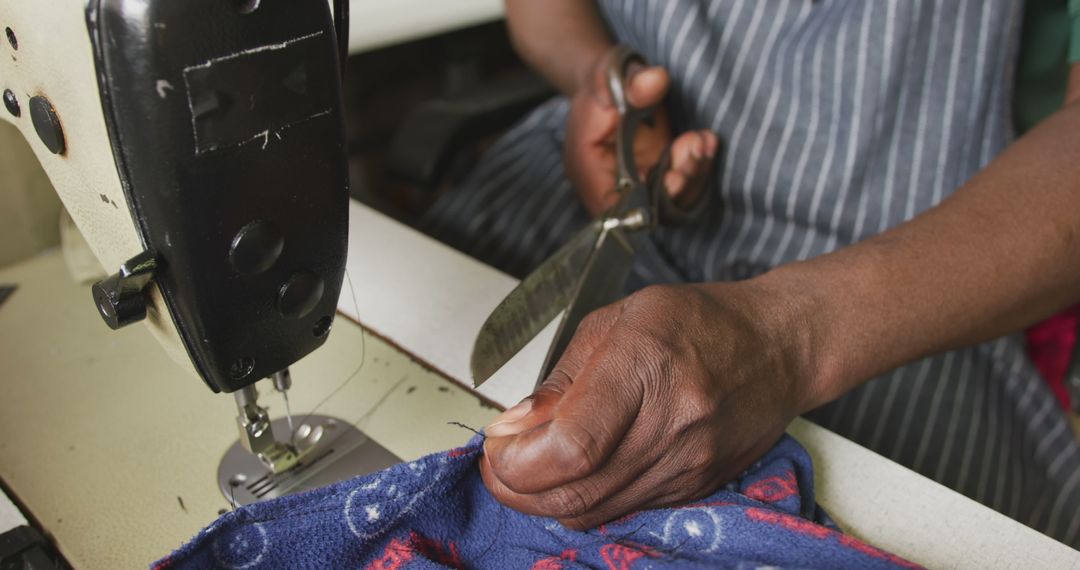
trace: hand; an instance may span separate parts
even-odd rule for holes
[[[1074,104],[1080,101],[1080,62],[1071,64],[1067,87],[1065,101],[1065,105]]]
[[[606,74],[613,52],[609,51],[590,66],[571,99],[564,149],[564,161],[568,177],[575,187],[583,204],[592,216],[599,216],[615,204],[615,134],[619,116],[611,98]],[[642,124],[636,133],[634,155],[643,178],[656,165],[667,145],[671,143],[672,163],[663,180],[668,194],[678,206],[691,207],[700,196],[706,177],[711,169],[718,145],[716,136],[707,129],[683,133],[673,142],[668,114],[661,104],[669,87],[670,79],[663,67],[631,67],[628,101],[638,107],[658,106],[652,126]]]
[[[705,497],[748,467],[777,441],[792,418],[810,407],[810,393],[800,332],[806,327],[794,326],[777,293],[750,280],[742,283],[651,287],[587,316],[552,374],[532,396],[504,413],[488,429],[481,469],[486,486],[501,503],[528,514],[553,517],[569,527],[583,530],[639,510],[674,505]]]

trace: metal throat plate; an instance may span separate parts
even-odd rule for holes
[[[304,423],[297,427],[296,438],[315,438],[314,446],[296,466],[282,473],[272,473],[237,441],[226,452],[219,466],[217,477],[220,490],[233,506],[241,506],[331,484],[339,481],[385,469],[400,462],[400,459],[352,425],[340,419],[321,415],[312,415],[303,419]],[[286,418],[279,418],[271,421],[275,433],[288,433],[288,424]]]

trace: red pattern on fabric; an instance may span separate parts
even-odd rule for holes
[[[840,534],[838,532],[804,519],[791,515],[759,508],[747,508],[746,515],[753,520],[778,525],[793,531],[822,540],[833,534]]]
[[[567,549],[558,557],[550,557],[539,560],[531,567],[531,570],[562,570],[566,567],[563,564],[564,561],[576,562],[577,554],[577,549]]]
[[[799,491],[796,479],[793,471],[788,471],[781,475],[771,476],[758,481],[747,487],[743,494],[750,498],[767,503],[775,503],[796,495]]]
[[[448,541],[447,545],[436,539],[429,538],[414,531],[410,535],[410,539],[411,545],[415,550],[428,559],[443,565],[459,569],[465,568],[455,541]]]
[[[452,459],[455,458],[459,458],[467,455],[471,453],[470,449],[462,448],[457,448],[447,451],[447,457]]]
[[[612,543],[601,546],[600,553],[609,570],[629,570],[636,561],[644,557],[657,557],[657,552],[647,546],[630,543],[626,544]]]
[[[152,570],[164,570],[168,569],[171,565],[171,558],[167,558],[160,561],[152,567]]]
[[[835,537],[841,545],[869,556],[888,561],[897,565],[909,568],[921,568],[921,566],[866,544],[855,538],[804,519],[783,513],[757,508],[747,508],[746,515],[752,520],[778,525],[790,530],[824,541],[830,537]]]
[[[867,544],[853,537],[846,535],[840,535],[839,539],[841,544],[847,547],[872,557],[888,561],[891,563],[908,568],[921,568],[921,566]]]
[[[414,551],[410,540],[400,539],[393,540],[388,544],[381,557],[367,566],[365,570],[398,570],[402,568],[404,564],[413,558]]]
[[[1029,328],[1026,332],[1026,352],[1045,381],[1054,393],[1063,409],[1070,410],[1071,400],[1066,384],[1066,377],[1077,340],[1078,327],[1080,327],[1080,305],[1076,305]]]

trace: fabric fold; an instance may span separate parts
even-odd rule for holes
[[[917,566],[842,533],[814,500],[812,463],[801,444],[785,435],[774,448],[736,480],[704,500],[673,508],[640,512],[584,532],[569,530],[554,520],[521,514],[498,503],[482,484],[477,460],[484,449],[479,435],[465,446],[309,492],[250,505],[224,515],[175,552],[153,565],[153,569],[364,568],[372,569],[479,568],[552,570],[566,568],[755,568],[764,566],[800,568],[893,568]]]

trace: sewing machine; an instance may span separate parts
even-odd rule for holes
[[[322,345],[330,332],[343,279],[346,254],[348,176],[342,115],[341,76],[348,35],[347,1],[334,1],[336,21],[326,0],[71,0],[0,7],[0,18],[6,27],[0,71],[5,82],[3,119],[18,127],[30,144],[79,229],[102,264],[116,272],[93,285],[93,301],[108,328],[118,329],[141,321],[177,361],[214,391],[235,395],[240,441],[224,455],[218,476],[222,492],[238,505],[391,465],[398,459],[343,420],[312,414],[295,426],[291,413],[273,423],[253,384],[268,376],[289,407],[290,366]],[[319,473],[336,464],[337,473]]]
[[[116,273],[98,285],[97,302],[68,278],[56,251],[0,271],[0,282],[20,287],[0,308],[0,362],[5,363],[4,397],[0,399],[0,476],[75,567],[107,568],[143,566],[186,540],[244,494],[253,480],[284,479],[299,471],[288,464],[330,466],[297,485],[314,485],[363,466],[311,461],[322,455],[288,437],[287,417],[272,421],[253,386],[266,375],[275,387],[287,390],[296,372],[296,409],[315,412],[328,393],[327,416],[312,415],[300,422],[328,433],[357,424],[405,460],[457,445],[472,434],[445,425],[450,419],[479,427],[529,391],[544,353],[542,337],[482,387],[480,396],[466,389],[471,341],[496,304],[517,282],[346,198],[337,48],[329,9],[319,0],[142,0],[70,0],[1,6],[0,86],[11,91],[0,114],[24,134],[102,264]],[[929,566],[1080,567],[1078,553],[820,427],[798,419],[789,430],[814,455],[818,500],[851,534]],[[291,57],[306,70],[296,74],[268,65],[261,77],[276,76],[286,98],[301,84],[325,106],[293,107],[255,118],[217,123],[243,93],[249,105],[265,101],[240,62]],[[198,376],[214,391],[236,394],[242,438],[228,449],[260,472],[243,481],[217,460],[234,437],[226,433],[232,404],[198,386]],[[281,301],[282,285],[304,269],[322,280],[322,294],[305,316],[294,316],[298,303]],[[353,449],[345,457],[397,459],[362,434],[332,450]],[[122,330],[110,335],[94,312],[119,325],[140,321],[187,371],[172,365],[143,331]],[[210,292],[183,293],[193,283],[210,283]],[[176,43],[192,50],[186,57],[167,51]],[[365,333],[338,310],[390,342]],[[269,490],[280,494],[301,476]],[[450,3],[419,14],[428,19]],[[169,11],[199,12],[190,20]],[[218,467],[218,486],[209,476]]]

